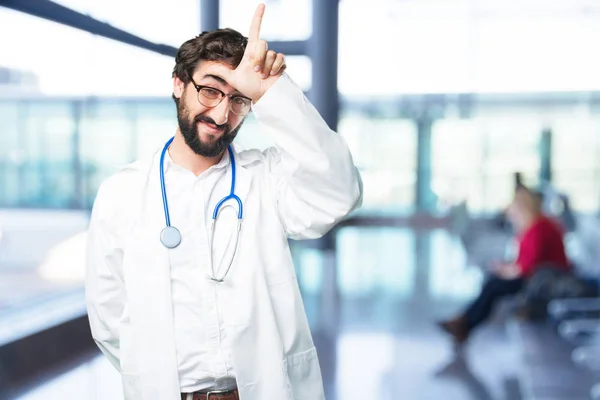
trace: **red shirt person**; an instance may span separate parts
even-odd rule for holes
[[[515,263],[520,268],[520,276],[524,278],[530,278],[539,266],[551,266],[559,268],[569,269],[569,265],[566,255],[563,240],[563,233],[562,229],[557,222],[545,216],[541,215],[519,236],[519,250],[518,257]]]
[[[563,234],[559,225],[541,213],[541,198],[523,186],[516,190],[514,198],[507,210],[507,216],[516,230],[519,242],[519,250],[517,259],[513,262],[499,264],[493,268],[493,275],[484,285],[479,295],[462,314],[452,319],[440,323],[441,328],[452,335],[456,343],[463,343],[468,339],[473,329],[488,318],[498,300],[504,296],[519,293],[528,279],[532,276],[539,267],[551,267],[569,269],[568,263],[563,242]]]

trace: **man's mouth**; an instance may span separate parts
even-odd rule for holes
[[[204,121],[200,121],[199,120],[198,125],[202,125],[204,129],[207,133],[212,134],[214,135],[223,133],[225,129],[224,126],[219,126],[213,123],[206,122]]]

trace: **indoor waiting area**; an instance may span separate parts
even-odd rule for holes
[[[288,399],[483,400],[600,400],[600,54],[600,3],[590,0],[523,0],[519,3],[494,0],[265,0],[259,38],[268,42],[264,54],[285,54],[282,74],[297,93],[298,115],[276,102],[274,92],[287,102],[279,80],[257,100],[223,90],[231,82],[218,78],[219,90],[194,83],[193,95],[211,113],[222,105],[205,106],[201,95],[218,93],[229,107],[223,126],[199,114],[198,127],[214,122],[213,131],[244,118],[233,144],[240,158],[224,157],[210,169],[230,162],[234,194],[236,159],[242,178],[254,166],[241,156],[277,154],[295,179],[314,171],[302,184],[314,192],[314,202],[296,203],[305,189],[278,201],[283,229],[291,229],[307,215],[317,218],[341,198],[323,183],[330,176],[337,189],[355,178],[360,199],[319,233],[292,234],[280,241],[265,226],[275,221],[269,216],[247,231],[238,225],[230,281],[262,289],[243,270],[250,245],[264,252],[268,292],[299,290],[293,303],[273,301],[273,313],[305,315],[310,340],[314,342],[317,368],[299,370],[297,353],[268,368],[285,371]],[[116,365],[109,346],[150,339],[122,336],[102,346],[104,317],[95,314],[96,289],[109,272],[94,270],[95,217],[104,209],[98,191],[135,161],[160,155],[161,168],[170,137],[184,137],[186,109],[177,93],[180,46],[203,33],[232,27],[254,45],[259,1],[213,0],[53,0],[0,0],[0,400],[64,399],[147,400],[154,398]],[[237,329],[218,327],[219,351],[205,355],[210,361],[224,354],[224,376],[206,370],[217,386],[203,386],[202,399],[264,400],[241,377],[241,355],[232,354],[235,369],[229,367],[229,344]],[[336,175],[342,160],[302,159],[301,152],[337,152],[307,134],[291,140],[269,129],[273,119],[296,130],[318,125],[352,156],[344,159],[357,169],[349,175]],[[220,317],[257,325],[257,342],[273,344],[265,324],[260,324],[218,296],[242,296],[226,279],[212,282]],[[185,352],[198,338],[187,336],[178,345],[180,391],[170,399],[160,393],[152,400],[200,399],[188,387]],[[151,177],[158,222],[170,226],[163,168]],[[137,324],[135,309],[161,303],[151,296],[130,302],[116,324]],[[115,191],[115,209],[135,201],[125,184]],[[177,173],[175,153],[169,153],[166,177],[201,178]],[[279,245],[289,257],[290,272],[269,257],[279,257]],[[126,269],[112,276],[126,287],[134,275]],[[244,197],[245,222],[259,206]],[[169,199],[174,220],[183,214],[173,193]],[[248,193],[268,196],[254,179]],[[177,284],[185,275],[171,276],[174,293],[183,293]],[[206,265],[198,261],[186,274],[198,274]],[[192,316],[174,329],[189,332]],[[291,290],[274,281],[286,274]],[[280,346],[300,346],[298,335]],[[277,386],[279,379],[272,375],[259,377]],[[193,332],[204,338],[212,324]],[[154,284],[151,276],[132,288]],[[266,104],[285,110],[270,115]],[[256,360],[257,367],[268,362],[265,354]],[[120,217],[110,215],[107,224],[117,224]],[[142,354],[138,360],[158,360]],[[284,326],[272,328],[283,336]]]

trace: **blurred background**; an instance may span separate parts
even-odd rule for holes
[[[600,3],[594,0],[520,0],[268,0],[261,33],[273,49],[287,53],[288,74],[303,88],[330,126],[347,140],[364,182],[364,205],[321,240],[291,243],[298,277],[322,367],[328,399],[585,399],[599,395],[593,385],[600,380],[599,305],[595,298],[555,304],[547,316],[534,322],[515,317],[514,298],[501,302],[491,322],[474,335],[468,347],[459,352],[434,322],[457,312],[478,294],[492,261],[515,257],[514,231],[503,215],[518,181],[543,193],[544,212],[563,223],[567,253],[577,276],[594,286],[600,274],[600,73]],[[99,184],[121,166],[159,148],[176,130],[176,110],[171,98],[174,55],[180,44],[204,30],[230,26],[246,34],[257,2],[228,0],[59,0],[0,0],[0,399],[67,398],[122,399],[119,376],[98,353],[90,337],[83,292],[85,236],[89,215]],[[273,144],[250,116],[237,140],[242,147],[263,149]]]

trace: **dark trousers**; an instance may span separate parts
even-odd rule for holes
[[[491,313],[496,302],[504,296],[515,294],[519,292],[524,286],[525,280],[520,278],[508,280],[496,277],[492,277],[485,283],[479,296],[467,309],[466,314],[467,324],[469,331],[487,319]]]

